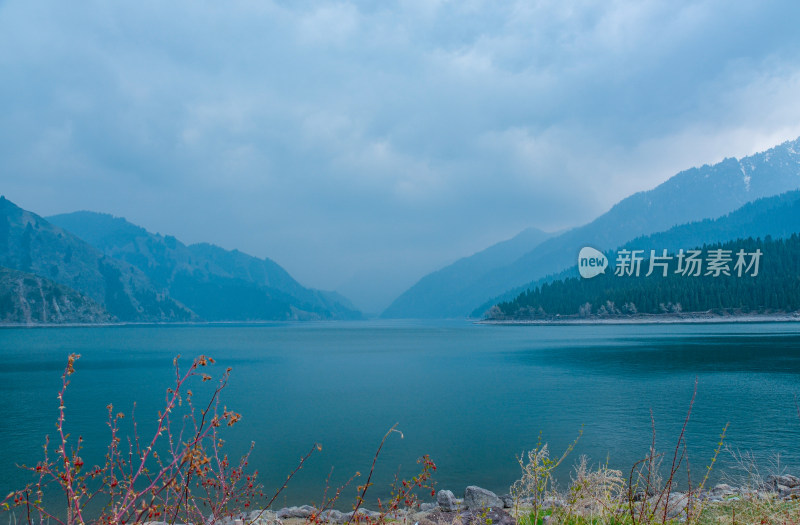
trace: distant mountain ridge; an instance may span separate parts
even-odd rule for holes
[[[20,208],[0,195],[0,265],[8,268],[41,276],[83,294],[99,304],[119,321],[141,321],[154,322],[195,320],[197,316],[183,305],[168,296],[155,286],[145,274],[130,264],[108,257],[81,239],[33,213]]]
[[[671,252],[705,244],[722,243],[747,238],[764,238],[768,236],[775,238],[787,238],[800,231],[800,190],[793,190],[775,196],[756,199],[729,213],[715,219],[706,219],[676,226],[664,231],[636,238],[624,244],[618,249],[638,249],[659,251],[665,249]]]
[[[493,298],[565,269],[572,265],[581,247],[588,245],[604,250],[613,249],[637,237],[665,230],[677,225],[722,216],[753,200],[800,188],[800,137],[765,151],[742,159],[728,158],[714,165],[708,165],[683,171],[651,190],[634,194],[624,199],[592,222],[546,240],[528,252],[504,265],[491,270],[465,288],[430,301],[424,310],[417,307],[420,302],[404,294],[386,310],[393,317],[449,317],[452,311],[461,316],[469,316],[478,308]]]
[[[772,197],[767,197],[755,200],[730,213],[716,219],[707,219],[676,226],[665,231],[634,239],[615,249],[604,252],[612,265],[616,258],[616,252],[620,249],[643,250],[648,257],[651,249],[659,253],[665,249],[670,253],[674,253],[681,249],[689,249],[707,244],[731,242],[740,239],[762,239],[769,237],[776,239],[785,239],[800,232],[800,190],[795,190]],[[568,269],[512,290],[483,304],[472,312],[473,317],[483,316],[493,305],[514,300],[524,291],[536,289],[544,284],[578,276],[577,258]]]
[[[345,298],[333,292],[324,292],[303,287],[279,265],[270,259],[260,259],[235,250],[230,251],[207,243],[185,245],[173,236],[154,234],[121,218],[106,214],[83,211],[47,217],[50,221],[84,239],[107,256],[123,261],[139,269],[154,283],[205,320],[316,319],[356,319],[361,315]]]

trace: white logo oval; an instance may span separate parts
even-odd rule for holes
[[[585,247],[580,250],[578,258],[578,267],[581,277],[588,279],[605,272],[608,265],[608,260],[602,252],[590,247]]]

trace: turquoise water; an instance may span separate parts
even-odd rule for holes
[[[31,479],[14,465],[39,460],[45,433],[53,436],[60,376],[69,352],[82,354],[66,399],[69,432],[82,435],[88,444],[83,456],[87,463],[98,462],[108,441],[105,406],[110,403],[128,415],[135,400],[137,419],[144,428],[151,424],[173,377],[172,357],[205,354],[217,358],[216,373],[229,366],[234,369],[222,402],[244,415],[242,421],[227,433],[227,450],[240,455],[255,440],[251,463],[268,487],[277,487],[315,441],[324,448],[310,459],[278,504],[318,502],[333,466],[332,485],[342,482],[356,471],[367,472],[380,438],[396,422],[404,437],[390,437],[378,461],[374,496],[383,495],[394,473],[414,474],[415,459],[426,452],[438,463],[437,485],[460,493],[467,484],[478,484],[504,494],[519,472],[515,456],[536,444],[539,432],[555,451],[561,451],[584,429],[572,460],[583,454],[626,471],[647,453],[651,438],[650,410],[655,420],[658,449],[671,452],[690,403],[695,377],[699,386],[687,436],[693,469],[699,477],[726,422],[730,422],[727,443],[752,454],[768,467],[780,453],[780,464],[800,474],[800,423],[794,397],[800,390],[800,324],[593,326],[490,326],[456,322],[367,322],[305,324],[16,328],[0,329],[0,431],[4,446],[0,470],[0,492],[5,493]]]

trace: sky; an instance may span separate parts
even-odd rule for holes
[[[682,169],[755,153],[800,135],[800,3],[793,1],[465,1],[425,0],[358,2],[247,0],[215,1],[0,1],[0,194],[42,216],[79,210],[103,211],[189,243],[206,241],[277,261],[304,285],[342,292],[367,312],[376,312],[425,274],[533,226],[551,232],[587,223],[629,194],[654,187]]]

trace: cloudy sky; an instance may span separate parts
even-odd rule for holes
[[[0,191],[17,204],[43,215],[86,209],[122,216],[153,231],[172,234],[186,242],[207,241],[278,261],[305,285],[342,291],[368,310],[377,310],[426,273],[532,226],[551,231],[584,223],[632,192],[651,188],[683,168],[755,152],[800,135],[800,3],[794,1],[465,1],[426,0],[355,2],[249,0],[84,2],[0,0]]]

